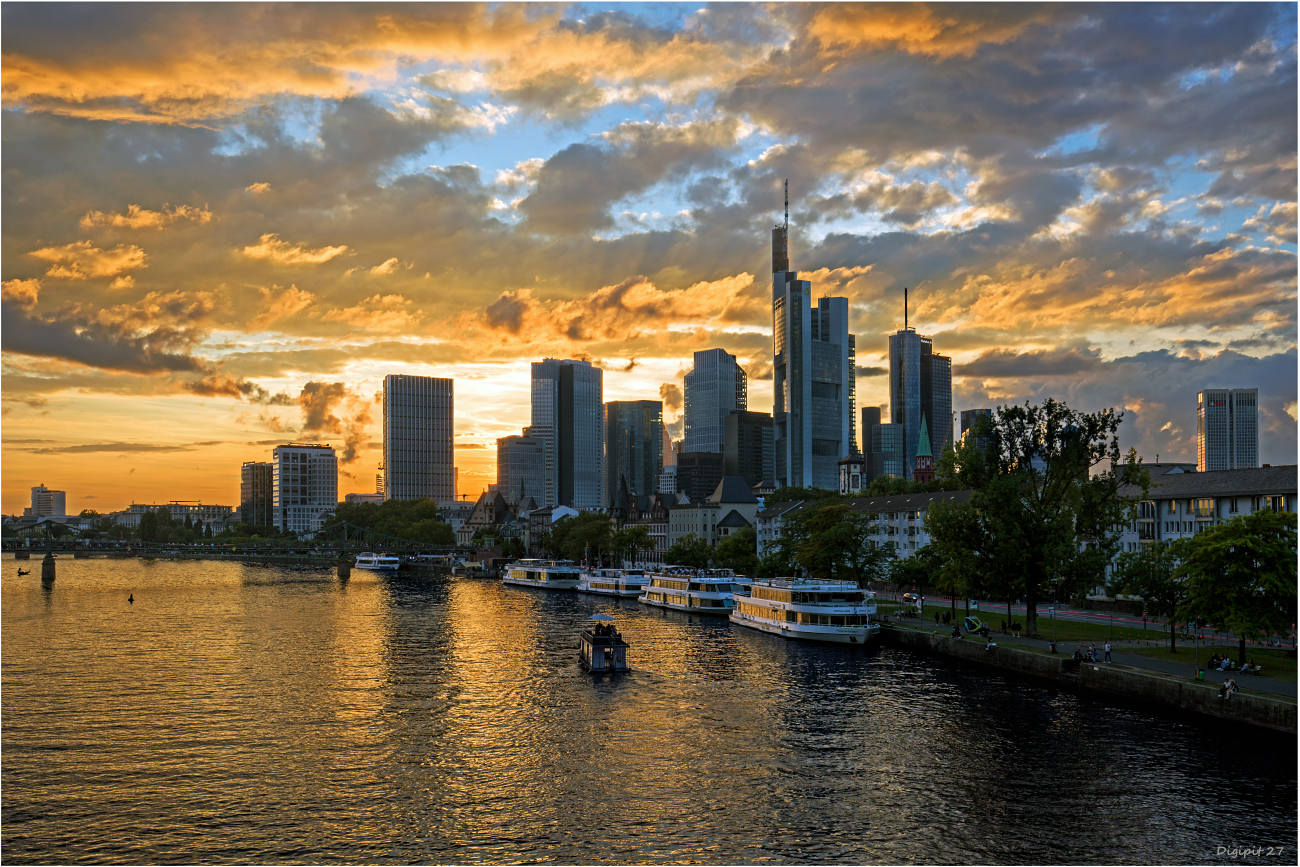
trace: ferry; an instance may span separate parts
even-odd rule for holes
[[[613,617],[603,614],[592,616],[593,620],[602,621],[584,630],[581,635],[579,646],[579,654],[580,662],[587,671],[594,673],[628,671],[627,654],[629,646],[612,623]]]
[[[879,635],[879,625],[870,621],[877,610],[873,592],[859,588],[854,582],[807,579],[776,578],[753,580],[750,598],[738,600],[729,618],[734,623],[789,638],[838,643],[864,644]]]
[[[650,606],[704,614],[728,615],[734,607],[734,594],[743,592],[744,584],[731,570],[723,569],[700,570],[678,567],[645,574],[645,593],[639,597],[639,602]]]
[[[575,590],[580,580],[580,568],[571,561],[562,561],[531,559],[525,559],[509,564],[503,572],[502,580],[504,584],[508,584],[554,590]]]
[[[401,561],[398,556],[387,553],[378,554],[370,552],[366,552],[357,555],[355,563],[356,568],[380,571],[395,571],[400,569]]]
[[[641,594],[646,580],[642,570],[591,568],[583,570],[576,589],[580,592],[624,598],[638,598]]]

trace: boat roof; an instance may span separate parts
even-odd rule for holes
[[[782,589],[839,591],[850,590],[863,590],[856,582],[825,579],[797,578],[782,578],[754,579],[753,584],[755,588],[764,586]]]

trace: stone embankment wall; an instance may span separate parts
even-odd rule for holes
[[[1143,701],[1296,734],[1297,730],[1297,704],[1280,699],[1239,693],[1228,699],[1219,698],[1217,686],[1186,681],[1172,676],[1095,663],[1076,664],[1072,658],[1041,654],[1000,645],[986,651],[984,639],[954,639],[945,635],[885,626],[881,631],[882,641],[893,646],[947,656],[1053,681],[1064,686]]]

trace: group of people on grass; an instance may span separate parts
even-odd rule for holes
[[[1234,665],[1230,657],[1226,654],[1220,657],[1217,653],[1211,657],[1208,664],[1210,669],[1224,672],[1236,670],[1240,673],[1246,673],[1259,670],[1252,657],[1247,661],[1241,663],[1240,667]]]

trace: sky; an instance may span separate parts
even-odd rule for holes
[[[771,411],[770,228],[782,219],[782,180],[790,180],[791,265],[822,295],[848,296],[856,341],[858,405],[887,404],[887,335],[903,325],[903,287],[910,288],[910,323],[953,360],[953,410],[1060,399],[1079,410],[1122,409],[1121,444],[1147,459],[1195,461],[1195,392],[1206,387],[1258,387],[1261,462],[1297,460],[1297,93],[1295,4],[946,5],[450,4],[5,4],[2,15],[0,448],[3,512],[21,513],[35,484],[66,490],[70,512],[183,499],[238,506],[239,466],[288,441],[327,441],[340,453],[340,494],[372,491],[381,455],[383,377],[391,372],[454,378],[460,492],[474,497],[495,479],[495,441],[529,424],[529,362],[548,357],[587,359],[603,367],[605,400],[663,399],[669,427],[680,435],[681,384],[695,351],[722,346],[748,371],[750,409]]]

